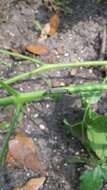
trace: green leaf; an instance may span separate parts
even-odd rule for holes
[[[56,103],[59,102],[62,96],[62,94],[51,94],[50,96]]]
[[[65,128],[66,130],[71,132],[76,138],[78,138],[88,151],[92,150],[97,156],[99,158],[103,161],[105,161],[106,158],[107,160],[107,116],[105,116],[98,114],[97,113],[92,111],[91,107],[88,103],[87,105],[89,105],[87,111],[85,113],[85,117],[83,117],[83,121],[79,123],[72,125],[66,120],[64,120]],[[84,136],[83,134],[84,131]]]
[[[99,91],[95,91],[91,92],[82,92],[81,94],[82,102],[85,103],[90,104],[94,104],[98,102],[100,100],[101,96],[101,92]]]
[[[48,88],[47,95],[49,95],[49,97],[53,98],[57,103],[61,98],[63,94],[67,93],[67,90],[62,88],[63,89],[59,88],[50,88],[49,90]]]
[[[103,178],[104,178],[104,182],[107,182],[107,163],[103,163],[101,166]]]
[[[0,85],[9,93],[15,96],[18,96],[19,94],[17,91],[5,82],[1,80],[0,81]]]
[[[9,124],[7,122],[3,122],[1,123],[0,124],[0,129],[3,128],[7,129],[8,127],[9,129]]]
[[[99,190],[103,185],[103,181],[102,172],[100,166],[97,166],[94,170],[90,169],[91,170],[86,170],[80,177],[80,190]]]
[[[74,123],[76,124],[70,124],[65,118],[64,121],[64,127],[68,135],[68,133],[70,133],[75,137],[82,142],[82,137],[81,139],[82,135],[82,122]]]
[[[91,111],[92,110],[89,110],[86,121],[87,129],[87,135],[89,143],[89,145],[91,148],[101,160],[104,160],[107,155],[107,116],[100,115],[96,113]]]

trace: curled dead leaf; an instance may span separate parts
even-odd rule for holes
[[[39,55],[43,55],[48,53],[48,47],[44,45],[38,44],[36,45],[30,44],[26,46],[25,49],[26,50],[31,53],[34,54]]]
[[[38,40],[41,41],[45,40],[45,38],[46,40],[50,31],[50,23],[46,23],[43,28],[41,32],[41,34]]]
[[[53,15],[50,19],[49,23],[46,23],[43,28],[41,32],[41,34],[38,40],[38,41],[42,41],[48,38],[48,37],[53,35],[57,32],[59,24],[59,18],[58,14],[54,14],[56,15]]]
[[[31,138],[26,136],[26,134],[20,132],[16,134],[15,139],[9,141],[9,148],[7,156],[6,163],[9,164],[13,163],[13,159],[14,160],[19,163],[23,166],[29,169],[30,169],[35,172],[42,172],[40,173],[44,175],[47,173],[44,170],[44,169],[41,162],[40,161],[38,154],[38,152],[37,148],[34,143],[32,139]]]
[[[50,30],[48,34],[50,36],[51,36],[57,32],[59,24],[59,16],[56,14],[54,15],[50,18],[49,24],[50,22]]]
[[[19,188],[12,189],[15,190],[39,190],[39,189],[41,186],[41,184],[42,186],[45,180],[45,177],[42,177],[38,178],[34,178],[29,180],[23,187]]]

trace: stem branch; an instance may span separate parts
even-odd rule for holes
[[[10,105],[11,104],[15,104],[20,102],[21,104],[30,102],[35,101],[37,101],[43,99],[45,97],[52,97],[56,94],[77,93],[89,91],[96,91],[107,90],[107,84],[102,84],[104,83],[99,84],[98,82],[98,84],[94,83],[84,83],[86,84],[75,85],[71,85],[67,87],[51,88],[53,89],[45,90],[38,90],[35,92],[20,93],[19,96],[10,96],[2,98],[0,98],[0,106]]]
[[[60,64],[62,63],[54,64],[43,64],[45,65],[38,67],[40,68],[33,69],[33,70],[29,72],[23,73],[12,78],[5,81],[7,84],[11,84],[17,82],[15,81],[23,80],[30,77],[35,74],[40,74],[40,73],[52,70],[63,69],[72,68],[70,69],[75,68],[77,68],[82,66],[83,67],[98,66],[107,65],[107,61],[86,61],[88,62],[73,63],[64,63]]]

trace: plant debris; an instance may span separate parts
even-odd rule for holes
[[[6,163],[11,165],[13,164],[17,164],[17,162],[28,169],[30,169],[35,172],[41,172],[39,173],[44,174],[45,172],[39,158],[38,153],[37,147],[35,145],[32,139],[31,138],[26,136],[27,135],[21,132],[20,132],[16,134],[15,138],[9,141],[9,148],[7,156]]]
[[[59,24],[59,16],[56,14],[54,15],[50,18],[49,24],[50,22],[50,30],[48,35],[51,36],[55,34],[57,32]]]
[[[12,190],[38,190],[43,184],[46,178],[45,177],[41,177],[39,178],[35,178],[31,179],[22,187],[16,188]]]
[[[59,18],[58,14],[53,14],[55,15],[51,16],[49,22],[45,24],[41,31],[41,36],[40,34],[39,41],[41,41],[47,39],[49,37],[50,37],[56,33],[58,29],[59,23]]]
[[[38,44],[36,45],[30,44],[26,46],[25,49],[29,52],[33,54],[39,55],[43,55],[48,53],[48,51],[49,51],[47,46]]]

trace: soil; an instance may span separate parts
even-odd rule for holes
[[[79,95],[64,95],[58,103],[47,99],[39,102],[34,102],[25,106],[23,128],[28,135],[34,139],[35,143],[37,143],[39,148],[42,161],[48,172],[48,176],[46,181],[41,190],[79,190],[79,175],[82,167],[75,164],[68,164],[67,159],[73,155],[84,154],[84,150],[80,143],[72,135],[67,135],[64,129],[63,124],[64,117],[70,120],[72,123],[81,119],[83,115],[83,111],[82,109]],[[101,46],[101,39],[102,41],[104,27],[107,19],[107,1],[97,5],[96,0],[72,0],[70,3],[72,14],[64,16],[63,12],[60,16],[60,25],[56,34],[44,41],[44,43],[49,47],[50,51],[48,55],[40,56],[39,58],[48,63],[64,63],[91,60],[96,60],[100,58]],[[38,33],[33,23],[34,20],[38,20],[43,24],[47,22],[53,13],[43,6],[43,2],[40,0],[22,0],[18,1],[12,0],[5,0],[0,4],[4,11],[0,8],[0,14],[2,19],[0,21],[0,48],[2,49],[21,48],[30,43],[37,43]],[[90,68],[87,69],[83,68],[78,69],[59,71],[43,74],[38,77],[34,76],[30,79],[21,81],[14,85],[14,87],[22,92],[31,91],[38,89],[48,88],[48,81],[51,81],[51,86],[67,85],[93,81],[98,81],[102,79],[102,73],[101,69],[95,68],[94,69]],[[5,61],[12,64],[6,65],[0,65],[0,77],[7,79],[19,73],[26,72],[36,67],[33,63],[8,56],[0,55],[0,60]],[[21,185],[30,177],[36,175],[29,171],[12,169],[10,170],[1,169],[0,175],[2,176],[3,190],[8,190]],[[105,94],[98,108],[99,113],[107,114],[107,107],[104,103],[106,98]],[[1,108],[1,115],[5,117],[5,109]],[[0,144],[2,144],[3,135],[1,133],[0,138]],[[106,59],[106,53],[103,58]],[[107,189],[106,185],[103,189]]]

